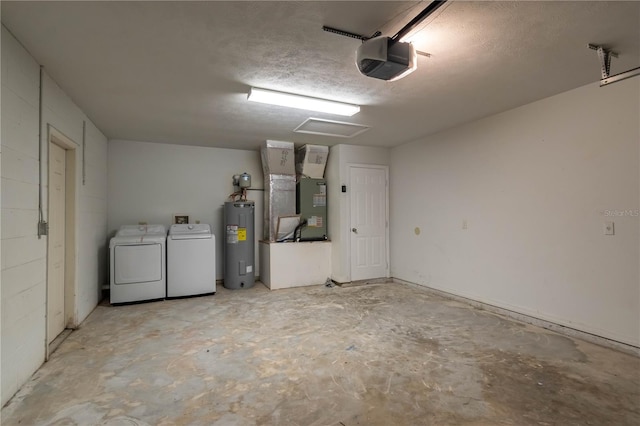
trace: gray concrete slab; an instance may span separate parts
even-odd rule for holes
[[[435,424],[510,425],[640,425],[640,358],[518,322],[435,295],[421,288],[400,283],[382,283],[351,287],[316,287],[269,291],[259,283],[252,289],[231,291],[220,287],[217,295],[115,307],[102,304],[63,344],[2,411],[2,425],[427,425]]]

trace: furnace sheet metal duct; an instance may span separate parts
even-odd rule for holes
[[[324,176],[326,164],[329,152],[329,147],[327,146],[313,145],[307,144],[296,150],[296,162],[295,166],[297,175],[304,177],[322,179]]]
[[[296,179],[295,175],[278,175],[272,174],[265,177],[265,194],[264,239],[268,241],[275,241],[276,237],[278,218],[284,216],[291,216],[296,214]]]
[[[261,149],[261,157],[264,177],[270,174],[285,175],[295,175],[295,157],[294,144],[291,142],[275,141],[267,140]]]
[[[264,241],[276,241],[278,217],[294,215],[296,206],[296,188],[294,143],[290,142],[266,140],[261,149],[261,155],[265,188],[264,199],[265,203],[264,210]]]

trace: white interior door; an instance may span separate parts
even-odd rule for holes
[[[351,264],[351,281],[385,277],[388,277],[387,248],[387,169],[383,167],[350,166],[350,242]]]
[[[66,150],[53,143],[49,143],[49,164],[48,183],[49,187],[48,194],[49,203],[48,220],[49,225],[48,242],[47,304],[47,335],[50,344],[65,328],[65,227],[66,209],[65,205],[66,199]]]

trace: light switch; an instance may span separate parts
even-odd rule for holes
[[[603,227],[604,235],[614,235],[614,222],[610,221],[606,222],[604,222]]]

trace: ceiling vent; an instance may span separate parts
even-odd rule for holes
[[[335,137],[346,138],[352,138],[368,130],[368,126],[344,122],[314,118],[309,118],[294,130],[293,132]]]

